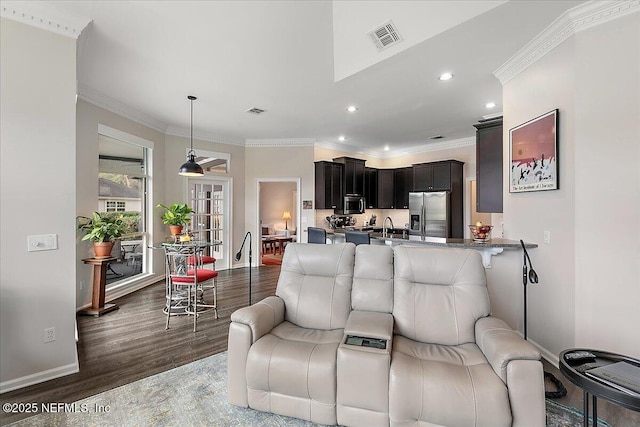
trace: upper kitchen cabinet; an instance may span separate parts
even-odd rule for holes
[[[412,190],[413,167],[406,167],[402,168],[394,169],[394,209],[408,209],[409,201],[409,194]]]
[[[344,195],[364,195],[365,185],[365,160],[347,157],[333,158],[334,162],[343,164],[344,166],[343,187]]]
[[[377,169],[377,208],[382,209],[390,209],[394,208],[394,169]]]
[[[463,163],[455,160],[417,164],[413,164],[413,191],[452,191],[452,183],[458,180],[462,181],[462,167]]]
[[[502,116],[500,118],[482,121],[474,126],[477,129],[476,134],[476,212],[503,212],[503,129]]]
[[[344,164],[324,161],[315,162],[315,209],[343,209],[343,173]]]
[[[373,209],[378,208],[378,169],[365,167],[365,187],[364,192],[366,208],[369,209]]]

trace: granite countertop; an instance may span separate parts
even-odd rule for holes
[[[419,244],[434,246],[480,249],[485,248],[520,248],[522,244],[517,240],[512,240],[500,238],[493,238],[486,242],[477,242],[471,239],[447,238],[428,237],[414,236],[403,237],[400,235],[391,235],[394,237],[382,237],[382,233],[376,232],[371,232],[371,239],[376,239],[384,241],[389,241],[393,244],[400,244],[404,243]],[[534,243],[525,243],[525,248],[535,248],[539,246]]]
[[[487,249],[493,248],[512,249],[520,249],[521,245],[519,240],[512,240],[500,238],[493,238],[486,242],[477,242],[472,239],[425,237],[404,234],[399,233],[400,229],[396,229],[397,233],[383,237],[379,227],[373,227],[375,231],[370,231],[371,227],[348,227],[350,228],[326,229],[327,236],[340,235],[344,235],[345,231],[369,231],[370,235],[371,239],[381,241],[378,243],[395,245],[404,244],[410,244],[458,248]],[[525,248],[537,248],[538,244],[525,242]]]
[[[346,230],[347,231],[361,231],[380,232],[382,229],[382,227],[378,227],[374,226],[364,227],[351,226],[349,227],[332,229],[330,228],[325,228],[327,234],[344,234]]]

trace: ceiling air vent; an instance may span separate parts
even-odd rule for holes
[[[261,114],[265,112],[266,112],[266,110],[255,107],[253,107],[245,111],[248,113],[249,113],[257,115]]]
[[[401,42],[403,39],[401,35],[400,35],[392,21],[388,21],[388,22],[376,28],[368,33],[372,41],[376,46],[379,51],[381,51],[391,46]]]

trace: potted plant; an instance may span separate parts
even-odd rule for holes
[[[164,224],[169,225],[171,231],[171,235],[174,236],[181,234],[184,225],[188,224],[191,220],[190,214],[194,211],[186,204],[181,204],[175,203],[168,207],[162,204],[156,206],[166,209],[161,218]]]
[[[96,258],[109,258],[115,241],[119,239],[127,228],[122,215],[115,216],[110,214],[104,213],[93,212],[92,217],[78,216],[78,230],[88,232],[81,241],[92,240]]]

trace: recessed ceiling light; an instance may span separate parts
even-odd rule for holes
[[[485,105],[486,108],[491,109],[496,107],[496,104],[494,102],[490,102]]]
[[[384,146],[384,151],[389,151],[390,149],[391,148],[387,145]]]
[[[346,137],[342,135],[340,135],[338,139],[341,141],[345,141],[346,139]]]
[[[451,79],[455,76],[451,73],[449,73],[448,72],[440,75],[439,80],[444,81],[446,81]]]
[[[358,109],[357,107],[352,105],[352,106],[347,107],[347,111],[352,113],[357,111]]]

